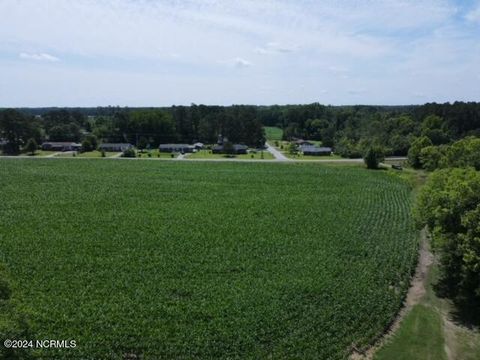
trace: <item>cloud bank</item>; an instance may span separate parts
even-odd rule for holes
[[[478,81],[478,65],[480,61],[480,2],[444,0],[327,0],[323,1],[303,0],[221,0],[76,0],[3,0],[0,4],[0,13],[7,14],[0,24],[0,106],[127,105],[133,106],[201,103],[216,104],[249,103],[257,104],[318,102],[336,104],[401,104],[433,101],[478,100],[480,96]]]

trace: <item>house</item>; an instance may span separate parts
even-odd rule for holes
[[[98,149],[101,151],[110,152],[123,152],[126,150],[133,148],[133,145],[129,143],[104,143],[99,145]]]
[[[159,151],[162,152],[167,152],[171,153],[173,152],[190,153],[194,151],[195,147],[191,145],[187,144],[160,144],[159,147]]]
[[[234,144],[233,146],[232,144],[234,154],[247,154],[248,146],[239,144]],[[221,153],[225,153],[223,145],[217,145],[213,147],[212,152],[212,153],[217,154]]]
[[[41,146],[42,150],[49,151],[77,151],[81,150],[81,144],[73,142],[43,142]]]
[[[311,142],[306,140],[299,139],[294,142],[297,146],[314,146],[314,143]]]
[[[332,153],[332,148],[328,147],[319,147],[315,146],[303,145],[304,146],[300,146],[300,150],[304,155],[323,156],[330,156]]]
[[[196,150],[200,150],[204,148],[204,144],[200,142],[198,142],[194,144],[193,145]]]

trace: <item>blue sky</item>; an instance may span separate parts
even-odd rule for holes
[[[480,101],[480,0],[461,1],[425,0],[276,0],[222,0],[0,0],[0,106],[156,106],[197,103],[228,105],[233,103],[274,104],[319,102],[326,104],[415,104],[429,102]]]

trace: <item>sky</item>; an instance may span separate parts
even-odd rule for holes
[[[87,106],[160,106],[198,104],[286,104],[318,102],[324,104],[377,104],[381,105],[418,104],[429,102],[480,101],[480,0],[234,0],[0,0],[0,107]]]

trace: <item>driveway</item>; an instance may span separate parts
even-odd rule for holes
[[[270,145],[271,144],[265,143],[268,152],[269,152],[273,155],[276,160],[281,161],[290,161],[293,160],[286,157],[286,156],[275,148]]]

